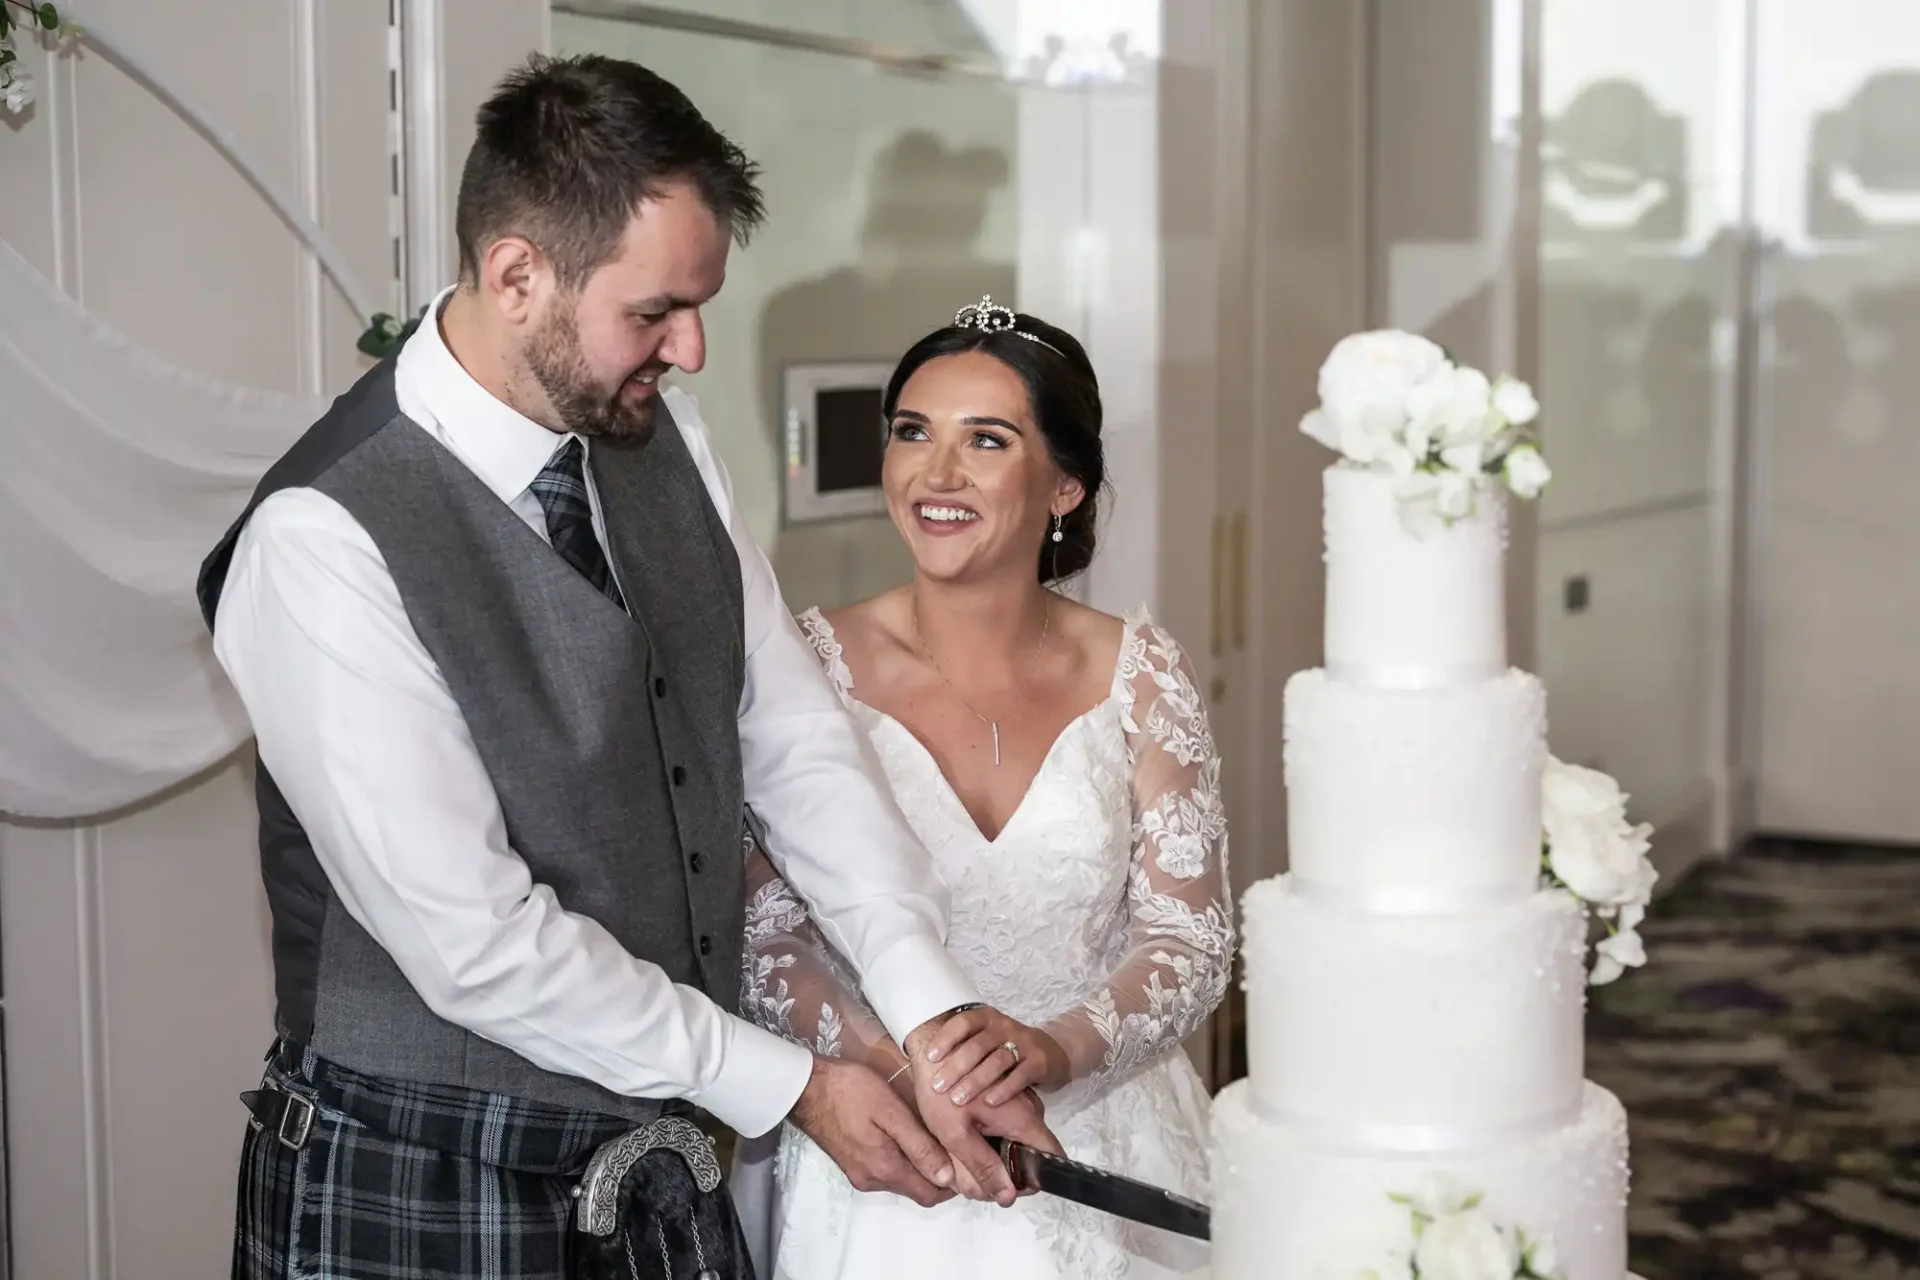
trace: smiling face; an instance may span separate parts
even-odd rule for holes
[[[705,336],[699,310],[723,285],[730,241],[726,230],[688,184],[674,183],[640,207],[616,251],[575,290],[562,289],[536,258],[529,258],[529,284],[529,308],[516,391],[528,417],[587,436],[650,437],[658,399],[658,378],[675,367],[693,373],[705,364]]]
[[[969,351],[930,359],[912,374],[901,390],[891,421],[882,477],[889,512],[909,547],[921,575],[936,580],[983,579],[1005,573],[1031,579],[1054,515],[1070,512],[1084,496],[1080,485],[1057,468],[1018,374],[991,354]]]

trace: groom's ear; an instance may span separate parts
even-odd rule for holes
[[[548,284],[549,264],[537,246],[523,236],[512,234],[500,237],[487,246],[480,265],[483,282],[503,317],[511,323],[520,324],[529,320]]]

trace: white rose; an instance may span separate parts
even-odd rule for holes
[[[1613,779],[1597,771],[1567,764],[1549,756],[1542,783],[1542,815],[1549,868],[1575,896],[1602,907],[1617,907],[1630,902],[1644,901],[1652,883],[1648,861],[1650,827],[1629,825],[1625,816],[1626,797]]]
[[[1516,426],[1524,426],[1537,416],[1539,408],[1537,400],[1527,383],[1503,375],[1495,384],[1492,390],[1492,407],[1506,423]]]
[[[1483,445],[1493,437],[1499,426],[1491,412],[1490,387],[1484,374],[1475,369],[1448,366],[1411,390],[1406,401],[1409,439],[1436,443],[1443,447],[1478,442]]]
[[[1514,1280],[1520,1260],[1517,1244],[1476,1209],[1440,1217],[1424,1229],[1416,1248],[1415,1261],[1421,1280]]]
[[[1611,775],[1586,767],[1567,763],[1549,754],[1542,777],[1543,801],[1546,811],[1582,818],[1606,816],[1624,817],[1628,796]]]
[[[1548,860],[1551,871],[1574,895],[1591,904],[1615,907],[1638,897],[1643,878],[1641,866],[1649,845],[1640,829],[1603,820],[1560,818],[1547,824]]]
[[[1436,344],[1421,336],[1397,330],[1377,330],[1350,335],[1335,345],[1319,371],[1317,389],[1322,403],[1338,410],[1357,400],[1385,399],[1402,408],[1409,392],[1447,364],[1445,354]]]
[[[1552,472],[1536,447],[1531,445],[1520,445],[1508,452],[1503,463],[1503,476],[1511,491],[1523,500],[1535,499],[1551,479]]]
[[[1444,354],[1430,340],[1401,331],[1383,330],[1350,335],[1336,345],[1320,369],[1318,387],[1320,397],[1319,418],[1310,415],[1301,427],[1312,437],[1330,445],[1355,462],[1368,465],[1390,461],[1389,452],[1401,443],[1407,419],[1406,405],[1409,392],[1446,364]]]

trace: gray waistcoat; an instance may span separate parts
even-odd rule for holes
[[[337,500],[370,534],[390,568],[412,626],[447,681],[498,795],[511,844],[565,909],[597,920],[629,951],[732,1010],[738,997],[742,946],[741,785],[737,714],[744,676],[742,584],[734,548],[679,434],[662,406],[650,445],[595,441],[590,456],[612,564],[632,617],[596,591],[438,442],[396,410],[390,360],[368,374],[270,471],[243,515],[202,568],[201,604],[211,625],[237,533],[260,500],[279,488],[308,485]],[[431,1013],[387,954],[341,907],[263,759],[258,783],[264,880],[271,905],[280,1030],[331,1060],[374,1075],[477,1089],[638,1118],[657,1113],[659,1103],[619,1096],[580,1078],[552,1073]]]

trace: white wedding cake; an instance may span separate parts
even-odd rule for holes
[[[1284,716],[1290,872],[1254,885],[1243,899],[1248,1076],[1222,1090],[1214,1109],[1213,1275],[1219,1280],[1506,1280],[1624,1280],[1628,1133],[1621,1103],[1582,1075],[1589,912],[1610,922],[1591,980],[1604,982],[1643,958],[1635,931],[1652,884],[1643,829],[1624,824],[1624,798],[1605,776],[1549,762],[1544,691],[1536,677],[1507,666],[1503,583],[1508,491],[1532,497],[1548,474],[1524,430],[1536,410],[1525,386],[1458,368],[1424,338],[1376,332],[1342,342],[1321,373],[1322,406],[1302,425],[1345,456],[1324,472],[1325,668],[1298,672],[1286,686]],[[1543,775],[1555,857],[1543,866]]]

